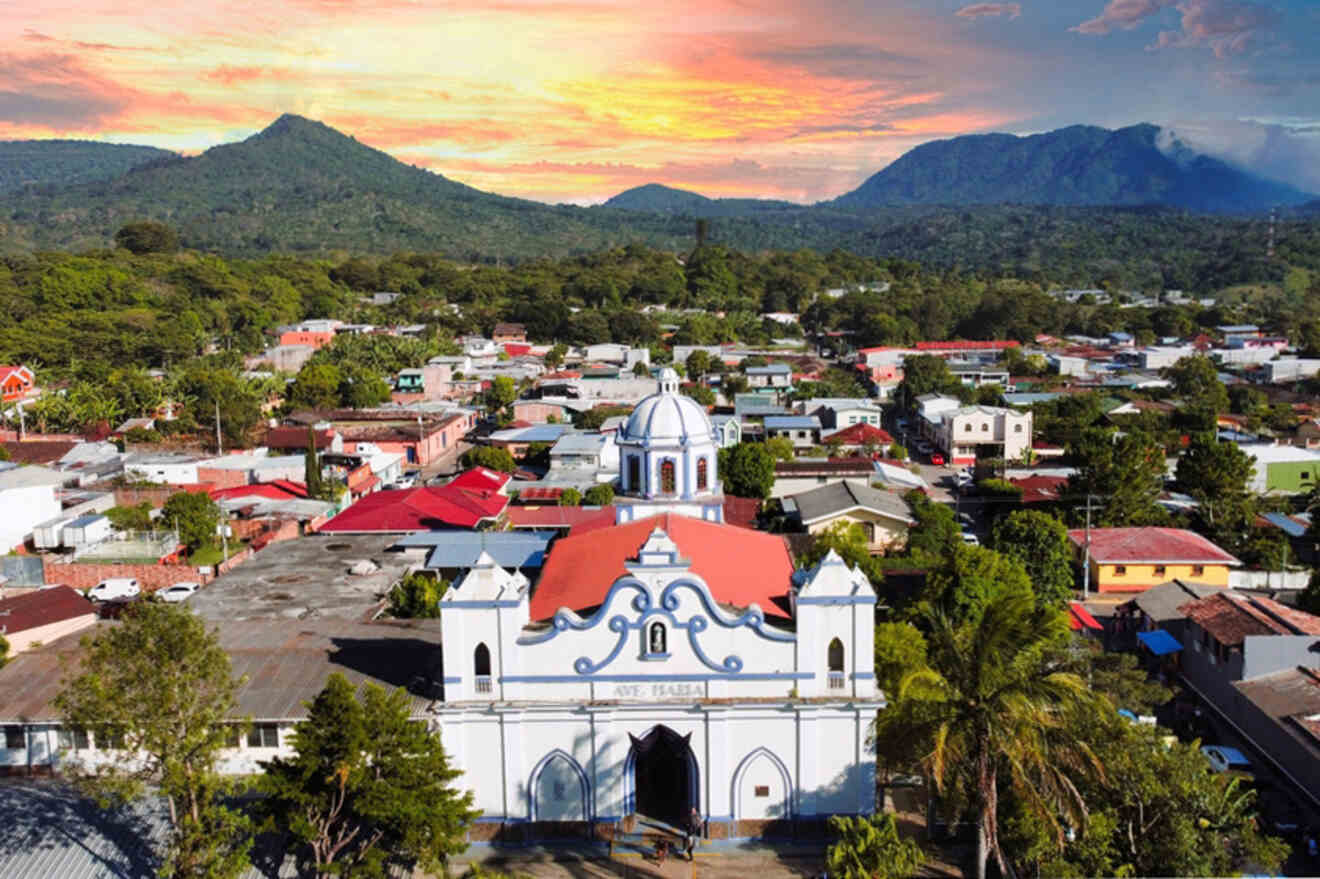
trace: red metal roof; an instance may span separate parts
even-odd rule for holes
[[[563,494],[565,489],[561,487],[539,487],[533,486],[519,490],[519,501],[545,501],[556,502]]]
[[[486,491],[500,491],[511,481],[512,475],[484,467],[474,467],[457,475],[447,484],[449,487],[471,489]]]
[[[422,487],[408,490],[387,490],[368,494],[318,529],[326,533],[355,533],[423,531],[450,528],[473,528],[484,520],[495,519],[504,511],[509,499],[498,492],[443,485]]]
[[[523,356],[529,354],[532,350],[532,344],[507,342],[503,344],[503,349],[510,357]]]
[[[1090,556],[1100,564],[1131,563],[1166,563],[1240,565],[1240,561],[1205,538],[1189,530],[1172,528],[1135,527],[1131,528],[1091,528]],[[1069,530],[1069,537],[1079,548],[1085,544],[1085,532],[1081,529]]]
[[[92,603],[71,587],[61,585],[6,599],[0,601],[0,619],[6,632],[16,633],[89,614],[96,614],[96,609]]]
[[[1069,605],[1069,618],[1070,628],[1074,631],[1080,631],[1084,629],[1097,630],[1102,630],[1103,626],[1097,621],[1081,603],[1072,601]]]
[[[561,606],[580,611],[600,605],[613,582],[626,573],[624,562],[633,558],[655,528],[663,529],[676,544],[683,557],[691,562],[691,571],[704,579],[717,602],[742,608],[755,603],[769,616],[788,617],[786,598],[794,568],[786,541],[780,536],[673,514],[665,514],[635,522],[602,528],[576,529],[553,545],[531,599],[530,611],[532,620],[549,619]]]
[[[1291,608],[1267,598],[1247,595],[1226,590],[1181,605],[1178,609],[1222,643],[1230,646],[1242,643],[1246,636],[1261,635],[1320,635],[1320,617]]]
[[[1022,490],[1021,503],[1033,503],[1054,502],[1059,500],[1062,488],[1067,484],[1067,478],[1063,477],[1038,475],[1028,477],[1011,479],[1010,482]]]
[[[277,480],[269,482],[226,488],[216,488],[209,491],[211,498],[218,501],[228,499],[246,497],[260,497],[277,500],[308,497],[306,486],[302,483],[285,480]]]
[[[955,340],[953,341],[927,341],[915,343],[915,349],[922,351],[951,351],[974,350],[1002,350],[1019,347],[1020,343],[1014,340],[1000,341],[967,341]]]

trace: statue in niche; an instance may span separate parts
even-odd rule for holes
[[[667,652],[666,647],[666,634],[664,624],[656,622],[650,628],[650,645],[649,652],[653,654],[663,654]]]

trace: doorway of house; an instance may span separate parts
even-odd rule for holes
[[[642,738],[632,737],[634,781],[636,798],[635,810],[640,815],[661,821],[675,828],[684,827],[695,800],[697,776],[696,763],[689,745],[690,736],[681,736],[664,726],[658,726]]]

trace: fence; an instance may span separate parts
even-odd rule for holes
[[[1229,587],[1236,589],[1287,590],[1299,590],[1307,587],[1311,574],[1309,570],[1301,571],[1231,571],[1229,577]]]

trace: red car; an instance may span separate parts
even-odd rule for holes
[[[945,459],[943,455],[937,452],[930,455],[930,463],[934,466],[945,466]]]

